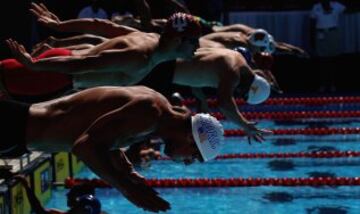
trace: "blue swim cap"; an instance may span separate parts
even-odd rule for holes
[[[252,56],[250,52],[247,48],[240,46],[237,47],[232,50],[239,52],[245,59],[248,64],[251,64],[252,58]]]
[[[92,214],[100,214],[101,212],[101,204],[99,200],[97,198],[90,194],[86,195],[84,195],[79,197],[76,199],[77,203],[75,204],[74,209],[79,210],[81,210],[81,213]]]

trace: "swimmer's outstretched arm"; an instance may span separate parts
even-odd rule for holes
[[[45,26],[61,32],[73,32],[86,33],[93,34],[110,38],[127,34],[133,32],[137,32],[138,30],[133,28],[121,25],[114,23],[109,20],[101,19],[93,19],[89,18],[79,19],[74,19],[62,21],[54,14],[48,10],[44,4],[40,4],[32,3],[30,11],[37,19],[39,23],[43,24]]]
[[[281,53],[289,54],[293,54],[300,57],[308,58],[309,56],[309,54],[304,50],[299,47],[294,46],[290,44],[282,42],[275,42],[275,44],[276,52]]]
[[[214,26],[213,28],[214,32],[240,32],[244,34],[249,34],[254,31],[255,31],[255,29],[249,26],[242,24],[231,24],[233,25],[221,26]]]
[[[47,44],[51,47],[57,48],[60,47],[65,47],[77,45],[86,44],[97,45],[103,42],[108,40],[108,39],[104,37],[91,34],[80,34],[82,35],[78,35],[64,38],[56,38],[52,36],[51,36],[39,43],[34,46],[33,49],[35,49],[42,45]]]
[[[16,59],[29,69],[33,71],[37,71],[56,72],[70,74],[76,74],[92,72],[105,71],[110,70],[112,71],[117,70],[120,72],[128,68],[125,67],[135,59],[130,52],[126,49],[118,50],[112,50],[104,51],[101,54],[93,56],[72,56],[54,57],[41,59],[36,61],[32,59],[31,55],[25,50],[24,46],[15,41],[11,39],[6,40],[8,46],[12,52],[15,59]]]
[[[248,121],[239,111],[235,100],[233,96],[235,89],[238,84],[238,81],[233,81],[239,79],[238,77],[229,75],[223,75],[218,86],[217,96],[219,104],[219,108],[226,118],[230,119],[231,121],[240,126],[244,129],[244,131],[248,137],[249,143],[251,143],[251,138],[259,142],[264,141],[263,135],[271,132],[267,130],[258,129],[253,122]],[[244,67],[242,69],[248,69],[250,68]]]
[[[111,185],[121,191],[126,198],[137,206],[147,210],[156,212],[168,210],[170,207],[169,203],[160,197],[157,192],[150,187],[146,185],[144,179],[135,172],[132,167],[127,164],[126,156],[119,149],[118,153],[109,151],[115,139],[123,138],[125,140],[130,137],[149,131],[154,127],[154,118],[158,113],[156,109],[152,106],[152,103],[144,100],[133,100],[126,104],[122,107],[102,116],[98,119],[78,138],[74,144],[72,151],[78,157],[99,176]],[[114,164],[118,160],[120,164]]]

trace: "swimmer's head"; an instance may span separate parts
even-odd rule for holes
[[[184,99],[180,93],[178,92],[176,92],[172,94],[169,100],[172,105],[177,106],[183,106]]]
[[[85,195],[95,195],[95,191],[94,187],[88,184],[79,184],[81,185],[76,185],[70,189],[66,196],[67,196],[67,204],[69,208],[73,207],[77,203],[77,199],[82,196]]]
[[[255,104],[259,104],[265,101],[269,98],[271,90],[271,87],[268,81],[262,77],[256,74],[255,74],[252,82],[249,89],[244,98],[248,104],[255,105]]]
[[[221,150],[223,146],[223,139],[224,131],[222,126],[220,122],[215,118],[208,114],[201,114],[203,113],[192,116],[192,132],[194,140],[198,150],[200,151],[201,157],[204,161],[208,161],[214,159],[218,155]]]
[[[166,24],[164,28],[163,35],[171,37],[182,37],[195,38],[199,38],[201,35],[201,30],[200,19],[196,17],[189,14],[181,13],[175,13],[168,19]]]
[[[191,58],[196,50],[199,46],[199,38],[201,35],[201,28],[199,19],[191,15],[183,13],[175,13],[168,19],[161,37],[160,44],[162,46],[167,46],[167,52],[171,52],[176,53],[178,58]]]
[[[234,96],[240,97],[249,104],[259,104],[263,102],[269,98],[271,89],[270,83],[264,78],[258,74],[257,70],[253,70],[249,68],[247,69],[243,69],[240,73],[240,80],[238,85],[235,89],[234,94]],[[245,68],[247,67],[242,67]]]
[[[261,52],[265,52],[272,53],[275,51],[275,43],[273,37],[266,31],[262,29],[258,29],[249,35],[249,43],[250,47],[249,47],[253,53]]]
[[[189,164],[193,162],[197,159],[201,162],[208,161],[215,158],[222,148],[223,130],[222,126],[219,121],[215,118],[207,114],[197,114],[194,116],[189,115],[187,123],[187,128],[185,132],[179,133],[184,137],[182,138],[178,137],[177,139],[174,138],[166,140],[165,153],[167,155],[173,160],[177,162],[184,162],[185,164]]]
[[[84,195],[77,198],[76,197],[76,202],[69,212],[69,213],[84,214],[100,214],[101,212],[101,204],[99,200],[93,195],[89,194],[90,195]]]

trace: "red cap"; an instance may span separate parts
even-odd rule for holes
[[[164,29],[164,34],[168,36],[179,37],[187,36],[188,37],[200,37],[201,35],[201,30],[200,19],[196,17],[189,14],[181,13],[175,13],[168,19]]]

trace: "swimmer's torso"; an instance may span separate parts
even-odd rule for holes
[[[159,35],[150,33],[134,32],[127,35],[114,38],[104,42],[88,50],[79,52],[73,51],[74,55],[89,56],[100,56],[101,63],[97,66],[91,72],[74,75],[75,86],[80,83],[82,87],[91,87],[103,85],[130,85],[138,82],[145,77],[152,68],[149,58],[158,44]],[[105,54],[111,52],[115,52],[111,58]],[[123,60],[119,60],[120,57]]]
[[[142,87],[130,87],[126,88],[110,87],[101,87],[99,88],[89,89],[76,94],[50,101],[32,105],[30,109],[33,116],[29,119],[28,124],[27,137],[29,146],[35,149],[49,151],[49,148],[55,152],[58,151],[71,150],[73,144],[79,136],[85,132],[97,119],[110,112],[120,108],[135,99],[150,96],[159,98],[155,102],[167,102],[166,99],[153,90]],[[142,137],[152,132],[154,130],[144,130],[135,136],[119,136],[113,143],[117,142],[119,147],[127,145],[126,139],[134,140],[138,137]],[[129,121],[122,121],[119,118],[119,123],[124,122],[129,123]],[[140,121],[132,121],[137,123]]]
[[[196,51],[194,58],[190,61],[178,61],[175,71],[174,79],[174,83],[181,85],[189,86],[194,87],[210,87],[217,88],[219,83],[220,79],[228,75],[234,76],[238,75],[239,70],[238,68],[242,66],[246,63],[243,58],[240,54],[234,51],[226,49],[218,48],[201,48]]]

